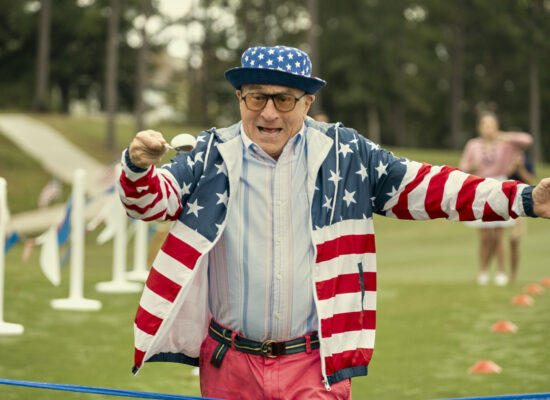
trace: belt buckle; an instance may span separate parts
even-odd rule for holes
[[[273,354],[272,355],[272,350],[271,345],[276,342],[274,340],[270,340],[268,339],[263,342],[260,347],[260,351],[263,356],[270,358],[275,358],[278,356]]]

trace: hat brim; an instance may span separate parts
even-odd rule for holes
[[[299,89],[311,94],[315,93],[327,83],[323,80],[315,77],[307,77],[278,70],[263,68],[252,68],[238,67],[230,69],[225,72],[225,77],[232,85],[236,89],[240,90],[243,84],[270,84],[290,87]]]

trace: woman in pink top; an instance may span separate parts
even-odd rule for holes
[[[486,112],[480,116],[478,123],[479,137],[469,140],[466,145],[459,166],[461,170],[483,177],[490,177],[505,180],[511,163],[519,157],[523,157],[522,149],[532,144],[532,136],[526,133],[514,132],[503,132],[499,131],[498,119],[494,113]],[[508,225],[509,221],[499,222],[486,222],[477,221],[472,225],[480,228],[480,249],[479,254],[480,270],[476,281],[483,286],[489,282],[489,268],[491,260],[496,256],[497,264],[497,272],[495,276],[495,284],[502,286],[509,282],[504,267],[504,253],[502,235],[502,227]]]

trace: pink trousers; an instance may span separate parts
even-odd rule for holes
[[[201,347],[200,358],[200,383],[202,396],[220,399],[248,399],[252,400],[267,399],[277,400],[282,399],[351,399],[351,380],[347,379],[332,385],[329,392],[322,382],[321,364],[319,349],[301,353],[270,358],[240,352],[231,348],[227,351],[219,368],[212,365],[210,360],[218,343],[208,335]]]

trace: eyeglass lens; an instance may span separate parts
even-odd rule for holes
[[[242,97],[246,105],[249,109],[253,111],[257,111],[261,110],[266,106],[268,99],[272,99],[274,103],[276,109],[283,112],[290,111],[294,108],[296,103],[299,99],[289,94],[280,94],[269,95],[258,93],[250,93]]]

